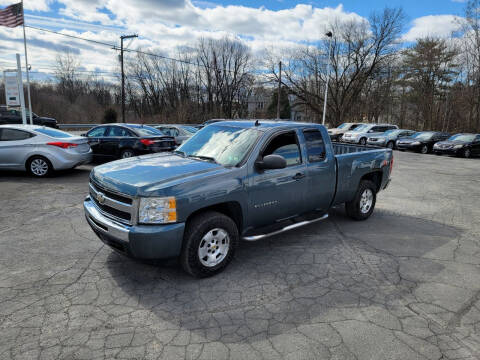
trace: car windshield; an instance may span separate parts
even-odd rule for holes
[[[35,132],[46,135],[51,137],[58,138],[67,138],[75,136],[66,132],[49,128],[38,128],[33,130],[35,131]]]
[[[475,139],[476,135],[472,134],[458,134],[449,138],[448,140],[453,141],[471,142]]]
[[[389,130],[384,133],[385,136],[394,135],[395,135],[401,131],[402,130],[395,129],[391,129],[393,130]]]
[[[188,157],[194,157],[203,158],[207,160],[210,159],[224,166],[237,166],[244,158],[262,133],[256,129],[217,125],[210,125],[197,132],[197,133],[177,149],[175,152]]]
[[[342,129],[347,128],[349,124],[348,123],[345,123],[341,124],[339,127],[338,125],[338,129]]]
[[[148,126],[143,126],[137,125],[139,126],[128,126],[131,128],[139,135],[142,136],[163,136],[164,134],[159,130],[155,128]]]
[[[185,131],[191,134],[195,134],[198,130],[197,128],[190,126],[181,126],[180,128]]]
[[[411,136],[413,138],[419,140],[427,140],[431,138],[434,134],[435,133],[429,132],[418,132]]]
[[[361,132],[365,131],[369,129],[370,125],[369,125],[363,124],[365,125],[361,125],[353,130],[351,131],[356,132]]]

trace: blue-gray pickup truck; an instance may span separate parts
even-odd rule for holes
[[[345,204],[347,214],[355,220],[366,220],[374,210],[377,193],[388,186],[393,164],[392,150],[353,145],[339,144],[332,145],[325,127],[316,124],[285,122],[251,121],[223,121],[206,126],[173,152],[147,155],[116,161],[95,167],[90,174],[89,193],[84,202],[86,219],[93,230],[103,242],[122,254],[139,259],[160,259],[178,257],[184,269],[193,276],[200,277],[211,276],[223,270],[232,259],[241,240],[254,241],[327,218],[329,209],[337,204]]]

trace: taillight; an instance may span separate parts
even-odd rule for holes
[[[147,146],[155,144],[153,143],[155,142],[149,139],[141,139],[140,142],[145,145]]]
[[[75,143],[61,142],[50,142],[46,144],[49,145],[56,146],[61,148],[66,149],[79,146]]]
[[[393,152],[392,155],[390,162],[390,176],[393,170],[394,159]]]

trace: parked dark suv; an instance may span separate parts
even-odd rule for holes
[[[0,125],[13,124],[22,124],[22,114],[21,110],[14,109],[10,109],[5,106],[0,106]],[[54,128],[58,128],[56,119],[51,118],[41,117],[36,114],[32,112],[33,125],[46,126]],[[30,111],[26,110],[27,123],[29,123],[29,112]]]
[[[87,137],[94,156],[98,160],[110,160],[122,158],[126,158],[144,154],[174,150],[176,146],[174,137],[166,136],[159,130],[149,126],[134,124],[106,124],[94,128],[82,135]]]
[[[451,136],[447,133],[443,132],[427,131],[422,132],[418,132],[413,135],[409,137],[399,139],[396,143],[397,149],[402,150],[407,150],[420,152],[424,154],[430,153],[433,149],[434,144],[440,141],[444,141]]]

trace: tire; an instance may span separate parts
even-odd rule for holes
[[[466,158],[470,158],[471,156],[471,150],[467,148],[467,150],[466,148],[463,152],[463,157]]]
[[[420,151],[423,154],[427,154],[429,153],[429,149],[428,145],[423,145]]]
[[[393,150],[395,147],[395,145],[393,141],[389,141],[386,146],[388,148]]]
[[[27,161],[26,165],[26,169],[29,174],[35,177],[40,177],[38,178],[46,177],[52,173],[53,167],[50,161],[46,158],[42,156],[33,156]]]
[[[367,141],[367,139],[365,138],[361,138],[359,142],[360,145],[365,146]]]
[[[180,261],[183,268],[188,274],[198,278],[213,276],[223,271],[233,258],[239,242],[239,235],[237,227],[234,221],[229,217],[223,214],[212,211],[207,211],[196,216],[188,222],[185,231]],[[226,252],[222,252],[222,246],[225,251]],[[211,261],[210,265],[206,264]],[[209,255],[213,253],[213,256]]]
[[[376,198],[377,188],[375,184],[371,181],[367,180],[362,180],[360,184],[354,198],[351,202],[347,202],[345,205],[346,212],[348,216],[355,220],[360,221],[366,220],[370,217],[374,210],[376,202]],[[369,201],[366,201],[369,196],[368,195],[370,192],[370,197]],[[365,206],[369,203],[369,206]]]
[[[131,149],[125,149],[121,151],[120,155],[120,159],[130,158],[131,157],[135,156],[135,154],[133,150]]]

